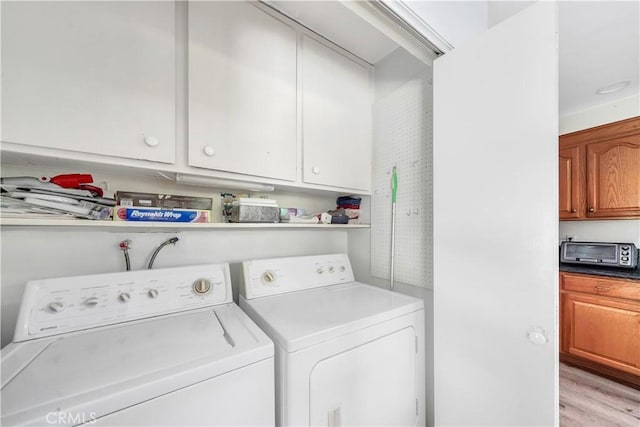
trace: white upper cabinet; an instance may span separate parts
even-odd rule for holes
[[[241,2],[189,2],[189,40],[188,163],[192,166],[290,181],[296,181],[297,147],[297,100],[297,35],[296,31],[249,3]]]
[[[2,2],[2,140],[11,143],[88,153],[173,163],[175,156],[175,4],[171,2]]]
[[[372,127],[371,121],[372,109],[371,74],[370,67],[350,59],[314,40],[305,35],[302,47],[302,84],[303,182],[308,183],[370,191],[371,185]]]

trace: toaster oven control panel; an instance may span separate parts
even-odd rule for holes
[[[633,255],[631,251],[632,247],[628,245],[620,245],[619,248],[619,263],[623,266],[631,266],[632,262],[632,259]]]

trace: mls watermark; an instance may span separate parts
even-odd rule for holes
[[[51,425],[67,425],[90,424],[94,424],[97,419],[97,414],[94,412],[87,413],[83,412],[49,412],[46,416],[46,422]]]

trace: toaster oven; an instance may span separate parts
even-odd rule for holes
[[[618,267],[629,268],[636,268],[638,260],[638,252],[634,243],[614,243],[592,242],[579,242],[567,241],[561,243],[561,257],[560,261],[564,263],[569,263],[593,265]]]

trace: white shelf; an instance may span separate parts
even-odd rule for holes
[[[116,231],[127,230],[153,230],[157,231],[168,230],[200,230],[267,229],[329,229],[333,230],[340,229],[349,229],[370,228],[370,224],[312,224],[290,223],[179,223],[145,222],[106,221],[74,219],[46,219],[12,218],[0,218],[0,227],[51,227],[88,228],[96,230],[112,230]]]

